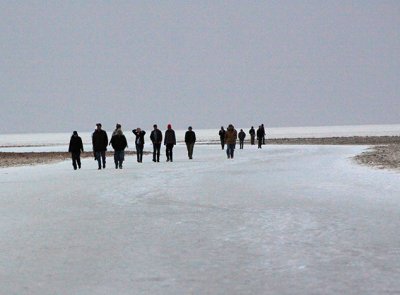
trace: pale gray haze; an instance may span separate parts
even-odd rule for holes
[[[125,130],[139,127],[150,130],[153,123],[158,123],[163,130],[169,122],[176,130],[192,125],[194,129],[214,128],[231,123],[239,127],[263,123],[268,127],[371,124],[399,124],[400,98],[400,1],[185,1],[16,1],[0,0],[0,99],[0,133],[91,131],[97,122],[102,122],[104,129],[110,132],[119,121]]]

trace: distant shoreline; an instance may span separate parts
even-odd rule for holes
[[[368,145],[391,144],[400,144],[400,136],[350,136],[348,137],[313,137],[281,138],[266,138],[266,144],[291,145]],[[0,145],[0,148],[10,148],[33,147],[46,147],[61,146],[62,144],[59,143],[55,144],[31,144],[9,145]],[[217,139],[213,140],[201,141],[196,142],[196,144],[209,145],[218,144],[221,142]],[[248,145],[250,144],[250,138],[245,138],[245,144]],[[184,142],[178,140],[178,143],[184,143]],[[255,145],[257,142],[255,139]]]
[[[379,168],[400,169],[400,136],[352,136],[350,137],[332,137],[310,138],[267,138],[266,145],[369,145],[373,146],[367,151],[354,157],[357,163]],[[44,164],[58,162],[70,159],[70,153],[66,152],[0,152],[0,168],[20,166]],[[14,146],[0,146],[0,148],[27,147],[42,147],[47,145],[18,145]],[[93,152],[82,153],[82,158],[93,157]],[[214,141],[202,142],[196,144],[219,144],[218,140]],[[126,154],[131,155],[136,154],[134,151],[127,151]],[[106,154],[111,157],[114,153],[110,151]],[[249,145],[249,140],[246,140],[244,144]]]

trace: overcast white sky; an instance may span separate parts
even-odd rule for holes
[[[111,131],[117,122],[122,123],[124,130],[140,126],[149,131],[153,123],[157,123],[164,129],[169,122],[178,130],[191,125],[196,129],[215,128],[229,123],[244,127],[263,123],[267,126],[345,125],[352,124],[400,124],[400,1],[149,1],[14,1],[0,0],[0,132],[60,132],[94,130],[96,122],[102,122],[105,129]]]

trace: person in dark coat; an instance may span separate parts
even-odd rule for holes
[[[259,126],[259,127],[256,134],[257,134],[258,148],[260,149],[262,148],[262,144],[264,135],[264,132],[261,126]]]
[[[221,128],[219,132],[220,141],[222,149],[223,150],[224,150],[225,140],[225,135],[226,131],[225,131],[223,126],[221,126]]]
[[[232,124],[229,124],[225,134],[225,141],[227,145],[227,149],[226,151],[228,159],[233,159],[234,157],[234,153],[237,137],[237,132]]]
[[[101,167],[101,163],[102,161],[102,166],[104,170],[106,166],[106,154],[108,142],[108,137],[106,131],[102,130],[102,126],[100,122],[96,124],[97,128],[92,135],[92,141],[93,149],[95,160],[99,161],[98,162],[98,168],[100,171]]]
[[[159,162],[160,158],[160,153],[161,145],[163,138],[162,133],[158,128],[156,124],[153,125],[154,130],[151,132],[150,137],[151,140],[153,145],[153,162]]]
[[[114,158],[115,168],[118,169],[122,169],[122,165],[124,160],[124,151],[127,146],[127,142],[126,138],[121,129],[118,129],[115,135],[113,135],[110,142],[114,150]]]
[[[116,135],[118,130],[122,128],[121,124],[117,123],[116,126],[115,130],[113,131],[112,136]],[[111,140],[109,144],[110,146],[111,144]]]
[[[137,155],[137,162],[141,163],[142,162],[143,154],[144,142],[145,144],[144,135],[147,133],[143,130],[140,129],[142,128],[137,128],[133,130],[132,131],[135,136],[136,136],[135,143]]]
[[[69,150],[68,150],[71,154],[72,159],[72,163],[74,170],[77,170],[77,166],[80,170],[81,168],[81,164],[80,153],[84,151],[81,137],[79,137],[77,131],[73,131],[73,135],[71,137],[69,146]]]
[[[250,139],[251,145],[254,145],[255,143],[255,138],[256,132],[253,126],[252,125],[250,131],[249,129]]]
[[[168,124],[167,129],[165,132],[164,140],[164,144],[166,147],[166,152],[167,162],[173,162],[173,148],[175,144],[176,146],[176,141],[175,132],[172,128],[171,124]]]
[[[240,149],[243,149],[244,144],[244,140],[246,136],[245,131],[244,133],[243,129],[240,129],[240,131],[238,135],[240,145]]]
[[[264,124],[261,124],[262,134],[262,144],[265,145],[265,138],[266,132],[265,131]]]
[[[190,159],[192,159],[193,155],[193,153],[194,145],[196,141],[196,136],[194,131],[193,131],[191,126],[189,126],[188,129],[185,134],[185,142],[187,147],[188,153],[189,160]]]

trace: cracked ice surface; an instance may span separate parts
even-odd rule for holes
[[[0,169],[0,262],[0,294],[391,294],[400,293],[400,185],[398,173],[359,166],[350,158],[367,148],[356,146],[264,146],[262,150],[247,146],[242,150],[236,149],[234,160],[228,160],[218,146],[195,146],[194,160],[188,161],[184,145],[174,148],[174,163],[153,163],[150,156],[145,156],[142,164],[136,163],[135,157],[127,156],[123,170],[113,170],[112,158],[108,158],[108,168],[99,172],[93,159],[84,159],[81,171],[73,171],[70,161],[48,165]]]

